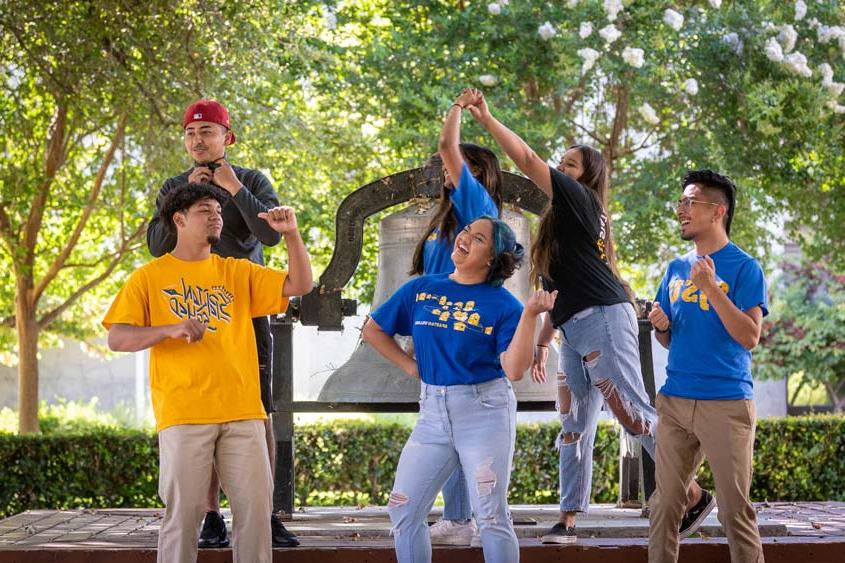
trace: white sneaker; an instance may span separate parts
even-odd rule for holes
[[[454,521],[441,519],[434,524],[429,528],[432,545],[447,545],[470,546],[473,536],[478,534],[477,526],[472,519],[465,523],[461,523]]]

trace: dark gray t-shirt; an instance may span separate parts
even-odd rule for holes
[[[220,241],[212,247],[212,252],[223,257],[244,258],[258,264],[264,265],[263,246],[275,246],[281,240],[281,235],[275,231],[262,219],[258,218],[257,214],[279,205],[279,200],[268,178],[257,170],[232,166],[236,176],[244,187],[234,196],[229,198],[222,207],[223,225]],[[147,245],[152,255],[158,257],[172,251],[176,243],[176,234],[170,232],[160,217],[161,204],[168,193],[173,189],[186,184],[193,168],[178,176],[166,179],[156,199],[156,210],[147,228]]]

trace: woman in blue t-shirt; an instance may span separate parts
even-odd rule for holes
[[[437,210],[415,250],[411,275],[450,273],[455,269],[451,256],[455,237],[468,224],[483,215],[499,217],[502,204],[502,173],[497,156],[490,149],[478,145],[460,142],[460,130],[462,111],[475,95],[466,89],[448,110],[440,136],[438,146],[444,176]],[[442,519],[429,528],[433,544],[469,544],[477,529],[473,522],[466,479],[459,466],[443,486],[444,509]]]
[[[536,359],[532,372],[534,379],[543,382],[547,347],[553,335],[553,327],[559,328],[563,337],[558,374],[559,404],[562,426],[560,438],[560,521],[542,538],[545,543],[568,543],[576,540],[575,515],[588,509],[591,490],[593,444],[602,404],[606,404],[628,433],[638,438],[645,449],[654,457],[654,434],[657,418],[644,387],[640,368],[637,321],[631,289],[621,279],[616,266],[608,203],[609,188],[606,165],[602,154],[593,148],[578,145],[568,148],[556,169],[550,167],[519,137],[492,116],[481,93],[477,93],[469,108],[472,114],[487,130],[523,173],[545,192],[551,201],[543,215],[531,254],[533,279],[559,291],[557,299],[538,340]]]
[[[519,559],[519,547],[508,512],[507,495],[515,438],[516,401],[510,381],[520,379],[533,360],[534,332],[538,315],[550,309],[556,295],[538,290],[523,307],[502,285],[521,262],[523,251],[510,228],[501,220],[486,215],[470,224],[456,236],[452,254],[455,272],[420,276],[407,282],[373,313],[363,329],[363,340],[411,376],[422,379],[419,419],[402,452],[387,509],[394,528],[395,549],[399,563],[431,561],[431,541],[425,520],[442,485],[459,465],[471,481],[470,503],[477,517],[486,562],[516,563]],[[393,339],[393,335],[412,335],[416,358],[406,353]]]

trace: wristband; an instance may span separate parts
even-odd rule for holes
[[[458,107],[462,110],[466,109],[465,107],[458,103],[453,103],[451,107],[450,105],[450,110],[452,106],[453,107],[457,106]]]
[[[655,327],[654,328],[655,332],[658,334],[665,334],[669,332],[670,332],[670,328],[668,328],[665,330],[661,330]]]
[[[536,344],[536,347],[548,348],[548,345],[538,344]]]

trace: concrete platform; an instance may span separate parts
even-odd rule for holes
[[[162,511],[154,509],[108,509],[104,510],[30,511],[0,521],[0,563],[21,562],[150,562],[155,561],[155,548]],[[557,506],[512,506],[523,563],[546,561],[624,561],[628,563],[646,561],[648,522],[637,509],[619,509],[609,505],[595,505],[578,520],[579,539],[575,544],[563,546],[541,544],[538,538],[557,520]],[[359,508],[310,508],[297,512],[287,526],[298,535],[303,544],[299,548],[274,550],[274,560],[295,563],[347,563],[395,561],[388,517],[383,507]],[[767,561],[845,562],[845,503],[824,502],[820,503],[765,503],[758,505],[758,520]],[[698,536],[682,542],[680,561],[729,561],[726,541],[714,511],[706,520]],[[435,547],[434,562],[483,562],[481,548],[460,547]],[[232,549],[200,551],[199,561],[205,563],[232,561]],[[440,516],[439,508],[430,514],[432,522]],[[231,515],[226,510],[223,515],[229,520]]]

